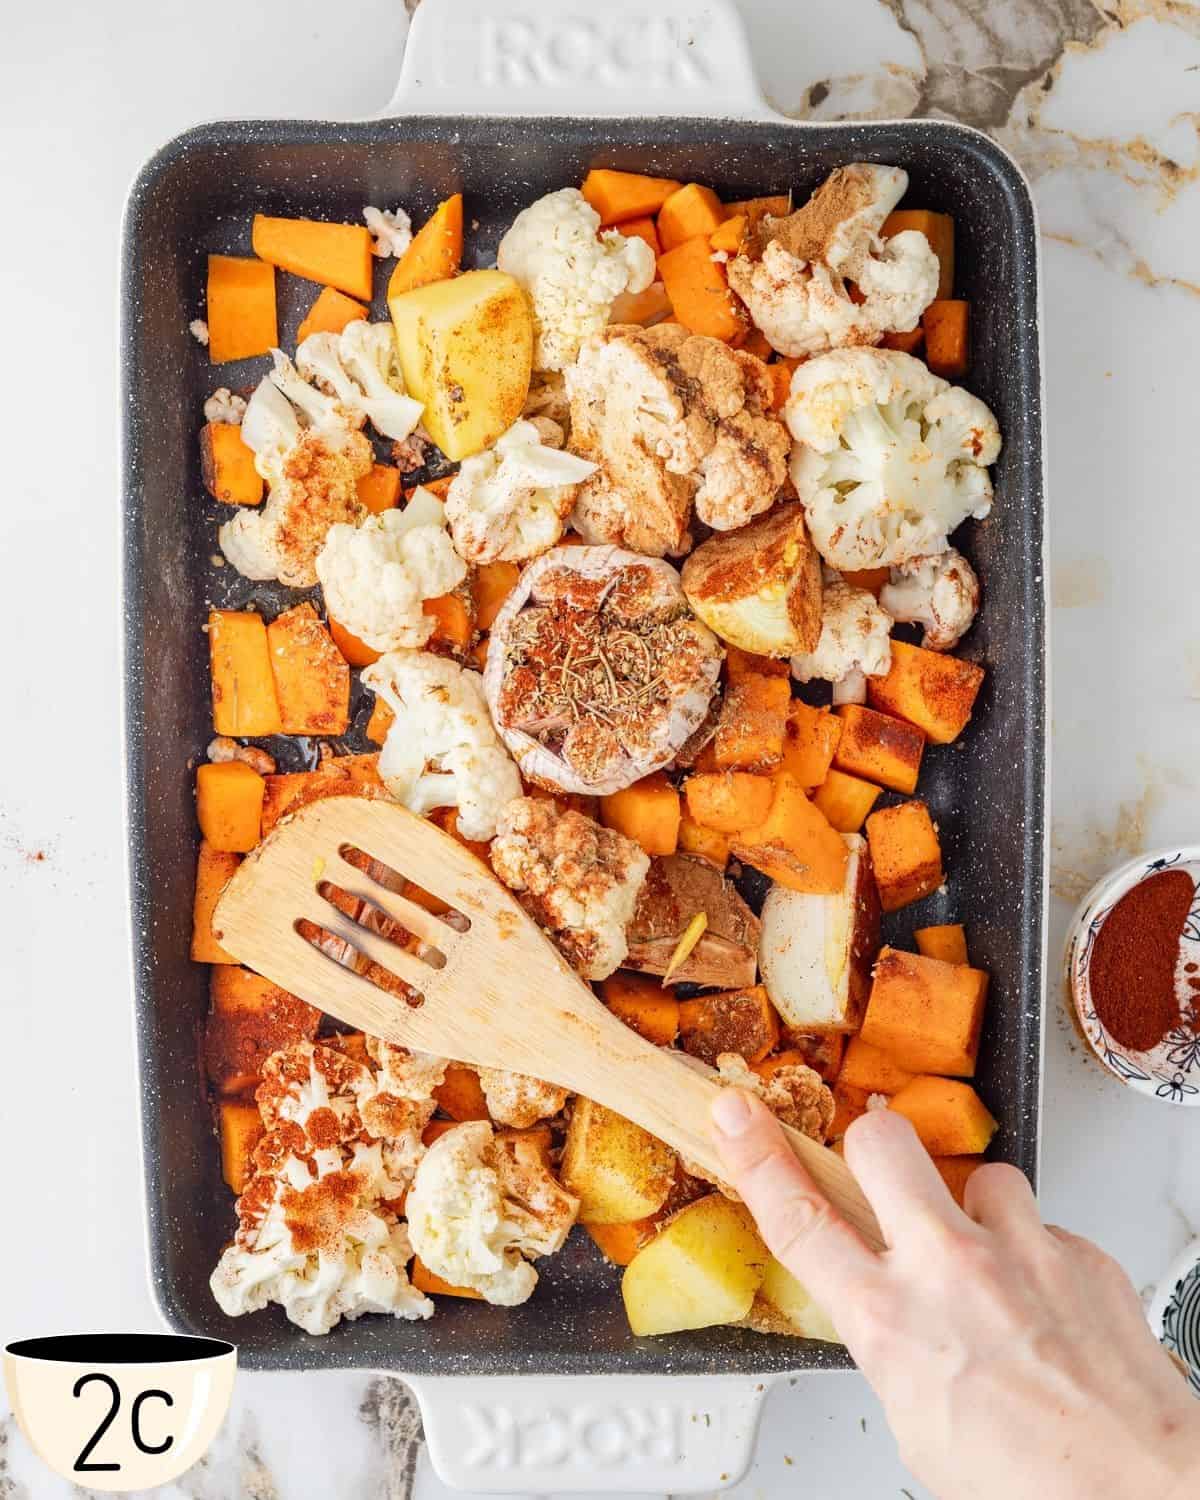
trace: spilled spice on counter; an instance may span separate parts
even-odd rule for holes
[[[1138,883],[1117,902],[1106,917],[1095,940],[1088,968],[1091,993],[1097,1016],[1110,1036],[1121,1045],[1140,1052],[1151,1051],[1183,1018],[1176,980],[1183,929],[1195,896],[1195,883],[1188,873],[1180,870],[1158,873]]]

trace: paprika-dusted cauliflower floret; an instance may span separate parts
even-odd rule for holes
[[[546,551],[560,540],[580,482],[595,471],[595,464],[560,450],[561,431],[551,418],[544,418],[517,421],[487,450],[464,460],[447,493],[446,514],[457,551],[474,565],[500,560],[521,561]]]
[[[1002,441],[995,417],[980,399],[932,374],[921,361],[898,351],[846,348],[809,360],[795,370],[784,414],[795,441],[790,470],[816,546],[828,564],[843,571],[895,565],[946,549],[948,536],[968,517],[984,518],[992,507],[992,483],[986,467],[997,459]]]
[[[531,1076],[503,1069],[479,1067],[477,1071],[490,1117],[497,1123],[518,1129],[525,1129],[559,1114],[565,1105],[569,1093],[557,1086]]]
[[[813,652],[792,655],[791,673],[800,682],[822,679],[834,684],[834,703],[866,702],[866,677],[886,675],[891,663],[890,634],[894,621],[869,591],[853,587],[836,572],[826,569],[823,589],[821,633]]]
[[[497,267],[517,280],[531,297],[535,337],[534,366],[535,370],[562,370],[574,361],[586,336],[606,326],[614,299],[623,292],[643,292],[655,276],[655,254],[643,240],[610,229],[599,233],[600,217],[576,188],[565,188],[542,197],[518,215],[498,246]]]
[[[574,519],[577,527],[590,542],[611,542],[650,555],[678,554],[687,548],[692,508],[707,526],[724,531],[739,527],[770,507],[786,477],[787,434],[770,410],[770,389],[763,362],[675,324],[643,328],[618,325],[588,340],[575,364],[564,373],[572,414],[571,449],[600,467],[580,488]]]
[[[272,378],[295,403],[305,399],[300,388],[307,382],[314,384],[359,426],[366,419],[383,436],[402,442],[415,430],[423,412],[423,404],[406,394],[392,323],[371,323],[355,319],[338,334],[323,332],[313,333],[300,344],[296,357],[296,375],[278,360]]]
[[[537,922],[551,935],[564,955],[585,979],[604,979],[619,968],[628,951],[625,928],[634,915],[638,895],[649,868],[649,858],[635,842],[573,810],[563,810],[547,799],[521,797],[504,808],[489,855],[496,874],[518,897]]]
[[[949,548],[938,555],[913,559],[892,569],[889,583],[881,590],[880,603],[895,620],[924,626],[923,647],[936,651],[950,651],[971,627],[979,606],[980,590],[978,577],[966,558],[955,549]]]
[[[784,217],[764,217],[744,250],[728,264],[728,280],[773,348],[787,356],[805,356],[848,345],[877,344],[886,331],[911,331],[938,290],[939,262],[924,235],[911,229],[881,240],[880,228],[907,188],[907,174],[899,168],[857,163],[837,169],[801,208]],[[854,282],[861,300],[852,300],[846,282]]]
[[[717,1071],[722,1082],[748,1091],[758,1096],[781,1121],[816,1141],[824,1144],[833,1121],[835,1104],[832,1092],[813,1069],[803,1064],[789,1065],[777,1068],[768,1079],[761,1079],[739,1053],[721,1053],[717,1059]]]
[[[411,218],[403,209],[382,210],[374,206],[365,206],[362,211],[363,219],[372,236],[372,254],[378,258],[401,257],[412,242]]]
[[[467,840],[490,840],[502,809],[522,792],[519,771],[498,739],[483,696],[480,677],[449,660],[422,652],[393,650],[363,672],[363,682],[384,699],[395,715],[380,756],[379,773],[391,795],[420,815],[442,806],[458,808],[457,828]]]
[[[445,528],[443,504],[430,492],[418,489],[404,511],[393,508],[363,518],[359,525],[339,524],[331,527],[314,564],[330,615],[375,651],[421,647],[428,641],[436,621],[422,609],[425,600],[448,594],[465,578],[467,569]]]
[[[537,1282],[537,1272],[528,1259],[559,1250],[578,1212],[578,1201],[564,1190],[528,1144],[497,1135],[488,1121],[468,1121],[444,1133],[427,1151],[418,1169],[406,1206],[413,1249],[430,1271],[450,1283],[478,1291],[487,1301],[506,1307],[527,1301]]]

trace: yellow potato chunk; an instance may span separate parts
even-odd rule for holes
[[[635,1336],[651,1336],[741,1321],[749,1312],[764,1277],[768,1255],[746,1208],[714,1193],[687,1206],[635,1255],[623,1275],[622,1292],[630,1325]]]
[[[800,1282],[775,1257],[769,1257],[758,1296],[786,1321],[794,1335],[836,1343],[842,1342],[827,1313],[818,1305]]]
[[[562,1155],[560,1174],[563,1185],[580,1199],[580,1223],[620,1224],[648,1217],[662,1206],[672,1186],[676,1157],[669,1147],[629,1120],[581,1096],[576,1099]]]

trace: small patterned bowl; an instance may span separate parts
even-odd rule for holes
[[[1190,1386],[1196,1396],[1200,1398],[1200,1240],[1195,1240],[1183,1253],[1160,1283],[1149,1308],[1148,1318],[1153,1331],[1166,1348],[1176,1355],[1188,1369]]]
[[[1080,1029],[1099,1061],[1119,1080],[1138,1093],[1177,1105],[1200,1106],[1200,1034],[1182,1025],[1171,1031],[1155,1049],[1145,1053],[1132,1051],[1113,1039],[1098,1019],[1090,992],[1088,966],[1096,936],[1115,903],[1143,879],[1166,870],[1182,868],[1192,875],[1197,884],[1197,895],[1185,925],[1181,942],[1200,965],[1200,845],[1151,852],[1134,858],[1103,877],[1082,900],[1069,926],[1065,956],[1066,976]]]

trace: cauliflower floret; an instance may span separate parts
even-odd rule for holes
[[[955,549],[950,548],[936,556],[915,558],[891,570],[890,582],[881,589],[880,603],[895,620],[924,625],[923,647],[937,651],[950,651],[971,627],[979,606],[980,590],[978,577],[966,558]]]
[[[566,1090],[528,1075],[503,1069],[479,1067],[477,1071],[489,1114],[495,1122],[518,1129],[525,1129],[561,1113],[569,1094]]]
[[[324,332],[312,334],[301,343],[296,354],[296,374],[278,360],[272,378],[297,405],[312,401],[302,390],[305,381],[319,385],[325,399],[334,401],[343,416],[355,426],[367,419],[381,435],[402,442],[417,428],[424,406],[406,394],[392,324],[354,320],[339,334]]]
[[[717,1059],[717,1072],[721,1082],[755,1093],[781,1121],[814,1140],[824,1143],[833,1122],[835,1103],[832,1092],[813,1069],[801,1063],[777,1068],[766,1081],[759,1077],[739,1053],[721,1053]]]
[[[207,320],[196,318],[189,323],[189,332],[194,339],[203,346],[208,347],[210,340],[210,333]]]
[[[373,238],[372,251],[377,258],[401,257],[412,243],[411,218],[403,209],[381,210],[373,206],[365,206],[362,211],[364,221]]]
[[[866,701],[866,677],[886,675],[891,663],[890,634],[894,621],[869,591],[855,588],[834,571],[826,569],[823,589],[821,633],[814,651],[795,655],[791,658],[791,674],[802,683],[821,678],[834,684],[834,701],[838,703],[862,703]]]
[[[614,299],[624,291],[640,292],[650,285],[655,273],[655,254],[644,241],[612,229],[599,233],[600,218],[576,188],[565,188],[541,198],[519,214],[499,244],[497,267],[517,280],[531,297],[535,337],[534,366],[536,370],[560,370],[573,363],[586,336],[605,328]]]
[[[601,980],[616,970],[629,952],[625,928],[634,915],[638,895],[649,868],[649,858],[635,842],[573,810],[562,811],[549,800],[521,797],[504,808],[490,852],[493,868],[501,880],[518,894],[529,913],[553,937],[561,951],[584,978]]]
[[[375,651],[422,647],[428,640],[436,621],[423,611],[423,601],[450,593],[465,578],[467,569],[438,517],[427,523],[411,516],[412,502],[405,510],[391,509],[365,517],[359,525],[339,524],[330,528],[315,561],[316,574],[323,588],[329,614]],[[430,498],[440,511],[441,505],[432,494]]]
[[[533,377],[522,413],[524,417],[535,422],[543,433],[543,441],[560,448],[568,442],[570,423],[570,403],[566,393],[564,378],[561,372],[544,372]],[[557,439],[542,425],[546,421],[550,421],[560,434]]]
[[[911,229],[881,240],[880,228],[907,188],[907,174],[899,168],[857,163],[836,170],[803,207],[786,217],[764,219],[748,248],[728,265],[729,283],[749,308],[752,319],[775,349],[788,356],[806,356],[847,345],[877,344],[886,331],[911,331],[938,290],[939,262],[924,235]],[[851,300],[846,282],[854,282],[862,301]]]
[[[787,433],[770,410],[770,390],[762,361],[673,324],[649,328],[615,327],[589,339],[565,377],[572,418],[571,449],[601,467],[580,486],[573,522],[588,542],[612,542],[653,556],[687,551],[692,507],[703,523],[723,532],[739,527],[770,507],[786,476]]]
[[[458,807],[457,827],[466,839],[485,841],[493,837],[502,808],[521,794],[520,775],[497,736],[483,695],[480,674],[464,670],[452,661],[422,652],[393,650],[363,672],[363,682],[385,700],[395,715],[380,756],[379,773],[392,796],[420,815],[439,807]]]
[[[575,500],[579,483],[595,471],[597,465],[558,449],[562,432],[552,420],[544,417],[534,420],[517,420],[490,449],[464,460],[448,491],[445,510],[457,551],[475,565],[500,560],[521,561],[540,554],[558,543]]]
[[[400,1184],[400,1191],[409,1186],[416,1168],[424,1153],[423,1131],[435,1112],[434,1091],[444,1079],[447,1064],[444,1058],[410,1050],[368,1035],[365,1044],[368,1055],[377,1068],[374,1091],[363,1103],[361,1110],[364,1125],[368,1131],[381,1138],[382,1167],[389,1180]]]
[[[405,1205],[414,1251],[431,1271],[451,1283],[476,1290],[488,1301],[501,1306],[515,1306],[529,1299],[539,1277],[527,1258],[553,1252],[561,1247],[578,1211],[578,1201],[565,1191],[532,1151],[496,1135],[488,1121],[463,1122],[441,1136],[424,1155]]]
[[[205,401],[203,409],[206,422],[217,424],[241,425],[247,409],[247,401],[239,395],[232,393],[228,388],[220,387]]]
[[[838,350],[807,361],[796,370],[784,414],[795,441],[790,473],[806,512],[812,537],[825,562],[843,571],[895,565],[946,549],[948,535],[968,517],[985,518],[992,506],[992,484],[986,468],[997,459],[1002,441],[995,417],[980,399],[932,374],[921,361],[895,350]]]

